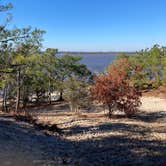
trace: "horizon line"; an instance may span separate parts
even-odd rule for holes
[[[138,51],[58,51],[58,53],[135,53]]]

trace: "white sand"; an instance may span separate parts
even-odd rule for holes
[[[142,104],[140,108],[140,110],[153,112],[162,111],[166,111],[166,99],[162,99],[157,97],[142,97],[141,100]]]

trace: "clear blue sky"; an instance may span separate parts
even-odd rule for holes
[[[47,32],[44,38],[44,46],[58,48],[59,50],[74,51],[133,51],[152,46],[153,44],[157,43],[161,45],[166,45],[166,0],[2,0],[5,2],[12,2],[15,8],[12,10],[13,18],[13,23],[19,27],[24,27],[28,25],[46,30]]]

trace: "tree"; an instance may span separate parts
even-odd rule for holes
[[[17,28],[9,29],[8,26],[9,21],[10,22],[11,18],[12,17],[8,16],[4,24],[1,24],[0,29],[0,91],[2,88],[3,92],[3,110],[7,110],[7,105],[6,105],[8,97],[16,98],[16,106],[15,110],[18,111],[21,97],[22,94],[24,100],[25,96],[24,93],[26,88],[25,84],[25,80],[27,80],[26,70],[29,68],[29,64],[31,56],[40,50],[42,40],[42,36],[44,32],[44,31],[37,29],[32,29],[31,27],[23,28]],[[9,10],[13,7],[10,3],[5,5],[4,4],[0,4],[0,12],[4,12]],[[17,88],[11,88],[12,86]]]
[[[82,58],[78,56],[64,55],[66,56],[59,57],[57,60],[56,67],[55,65],[56,81],[57,89],[59,90],[60,94],[60,100],[63,100],[63,91],[64,87],[63,85],[64,81],[71,77],[72,76],[76,76],[78,80],[86,81],[87,82],[91,81],[92,77],[92,73],[87,69],[86,65],[82,64],[80,64],[80,61]]]
[[[24,104],[27,97],[26,97],[24,92],[26,92],[28,88],[27,89],[27,85],[25,82],[29,76],[27,76],[27,69],[29,70],[30,67],[32,63],[31,64],[31,59],[36,53],[36,56],[39,52],[41,45],[41,38],[44,31],[39,30],[35,29],[36,30],[30,30],[28,31],[29,35],[28,37],[22,38],[16,42],[15,41],[14,47],[8,46],[5,48],[1,49],[1,53],[0,58],[2,60],[0,64],[1,69],[0,70],[2,74],[1,77],[6,78],[7,78],[2,86],[4,87],[4,93],[6,90],[6,88],[9,83],[8,82],[12,77],[13,83],[11,84],[15,85],[16,88],[12,90],[10,88],[10,92],[11,90],[14,98],[16,94],[16,104],[15,111],[17,112],[19,108],[21,96],[22,95],[23,102]]]
[[[78,113],[79,108],[80,106],[84,106],[88,104],[89,100],[88,88],[88,84],[86,82],[82,81],[81,81],[74,76],[71,77],[67,80],[65,80],[63,85],[64,87],[64,98],[69,104],[71,112],[72,111],[76,113]]]
[[[166,74],[165,70],[166,62],[165,64],[166,49],[165,47],[161,47],[157,44],[152,47],[153,48],[148,48],[140,51],[132,55],[127,55],[123,54],[118,56],[117,59],[120,59],[127,58],[130,64],[130,79],[136,87],[140,89],[141,90],[146,90],[154,88],[156,88],[161,85],[164,84],[165,84],[166,81],[165,72]]]
[[[106,73],[98,75],[95,79],[95,83],[91,88],[91,92],[93,99],[98,101],[98,102],[102,103],[107,106],[108,106],[110,116],[112,115],[113,111],[117,110],[125,112],[128,116],[132,115],[133,114],[137,111],[137,108],[140,104],[140,95],[141,95],[137,90],[130,82],[128,78],[128,72],[127,72],[130,67],[127,59],[120,59],[108,67],[108,69]]]
[[[55,91],[55,76],[56,78],[55,68],[56,66],[55,65],[57,61],[57,58],[55,56],[58,51],[57,49],[49,48],[47,48],[42,57],[42,64],[44,65],[41,65],[45,68],[46,74],[48,77],[48,90],[49,102],[51,105],[51,94],[53,91],[54,89]]]
[[[16,82],[17,95],[16,100],[16,107],[15,111],[17,112],[19,108],[19,106],[21,95],[21,90],[24,91],[22,94],[23,101],[24,105],[27,98],[28,98],[26,93],[25,93],[23,93],[27,91],[27,87],[25,85],[25,79],[27,82],[27,77],[28,77],[26,73],[27,68],[29,68],[31,63],[31,59],[36,53],[36,55],[39,53],[41,45],[42,37],[44,31],[36,29],[35,29],[32,31],[27,32],[30,33],[29,36],[24,39],[25,40],[21,39],[21,41],[17,42],[16,49],[16,51],[14,51],[14,56],[13,63],[16,67],[17,65]],[[26,94],[26,97],[25,95]]]

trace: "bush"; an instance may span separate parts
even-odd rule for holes
[[[116,110],[123,111],[127,116],[131,116],[132,115],[139,110],[137,109],[140,104],[140,99],[141,93],[132,85],[128,79],[128,72],[130,67],[127,59],[119,59],[113,64],[109,67],[106,73],[99,75],[95,78],[95,83],[91,88],[91,92],[93,99],[98,101],[98,102],[102,103],[107,106],[108,106],[110,117],[114,110]]]

